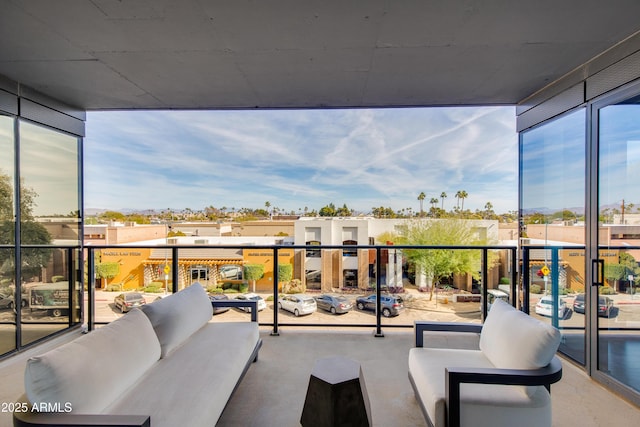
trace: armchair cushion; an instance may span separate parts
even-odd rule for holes
[[[200,283],[195,283],[167,298],[145,305],[141,309],[148,317],[157,335],[161,348],[161,357],[164,358],[179,346],[195,332],[208,322],[213,317],[213,309],[211,301]]]
[[[521,420],[521,425],[534,426],[551,426],[551,411],[550,396],[543,386],[533,387],[534,391],[530,396],[523,391],[523,387],[488,384],[462,384],[460,392],[460,426],[471,425],[478,427],[489,427],[513,425],[513,420]],[[480,369],[493,368],[492,363],[478,350],[428,348],[412,348],[408,360],[410,378],[417,396],[433,425],[437,427],[447,425],[446,368],[457,366]]]
[[[537,369],[548,365],[558,349],[561,338],[560,331],[549,324],[540,321],[516,309],[502,300],[497,300],[492,306],[481,331],[479,346],[482,351],[495,367],[507,369]]]

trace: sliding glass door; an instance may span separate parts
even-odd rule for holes
[[[601,380],[612,383],[623,391],[627,388],[636,393],[640,390],[640,294],[637,290],[640,283],[640,162],[640,98],[637,85],[595,102],[592,107],[593,139],[595,157],[590,164],[597,169],[597,231],[592,236],[597,242],[595,254],[592,260],[592,285],[587,296],[587,311],[592,326],[592,347],[591,371]]]

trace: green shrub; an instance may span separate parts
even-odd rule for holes
[[[266,301],[270,302],[274,300],[274,299],[273,295],[268,296],[266,299],[265,297],[265,301]]]
[[[164,291],[164,289],[163,287],[159,287],[150,285],[149,286],[143,287],[142,290],[143,292],[148,293],[160,293]]]
[[[239,284],[239,289],[240,293],[247,293],[249,290],[249,284],[244,282]]]
[[[510,278],[506,277],[501,277],[499,281],[499,284],[510,284]]]
[[[608,295],[615,294],[615,292],[613,288],[609,286],[604,286],[599,288],[599,294],[604,295]]]
[[[54,283],[66,280],[64,276],[53,276],[52,278],[52,282]]]
[[[224,292],[225,294],[232,293],[238,293],[238,290],[231,288],[227,288],[229,289],[225,289]]]
[[[304,285],[300,279],[294,279],[286,283],[284,283],[282,287],[282,292],[285,293],[291,294],[298,293],[305,293],[306,291],[306,285]]]
[[[164,282],[160,281],[153,281],[149,283],[148,286],[164,288],[165,284]]]
[[[223,288],[211,285],[207,287],[206,290],[208,293],[219,294],[223,292]]]
[[[538,294],[542,293],[542,290],[540,286],[538,285],[532,284],[534,285],[530,285],[530,293],[534,294]]]
[[[226,290],[233,289],[233,286],[234,284],[230,282],[225,282],[223,283],[222,284],[222,289],[226,291]]]
[[[105,286],[104,291],[109,292],[118,292],[122,291],[123,287],[122,283],[112,283],[114,284],[109,284]]]

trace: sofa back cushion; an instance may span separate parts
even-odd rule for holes
[[[157,335],[161,348],[161,358],[165,357],[180,345],[205,324],[212,319],[213,311],[211,301],[202,286],[197,282],[190,286],[172,295],[142,307],[142,311],[147,315]]]
[[[127,314],[105,326],[80,337],[73,341],[41,355],[28,359],[25,371],[25,393],[31,404],[58,403],[64,408],[69,403],[74,413],[99,413],[141,377],[160,357],[160,345],[149,320],[139,309],[133,309]]]
[[[559,347],[561,336],[559,330],[514,308],[509,304],[499,299],[494,302],[484,323],[480,337],[480,348],[495,367],[507,369],[536,369],[548,365]]]

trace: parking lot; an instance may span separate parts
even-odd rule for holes
[[[429,300],[429,295],[410,290],[399,295],[404,300],[404,308],[397,317],[382,317],[382,324],[412,326],[415,320],[424,320],[450,322],[480,322],[480,305],[474,302],[458,303],[447,301],[440,297]],[[360,311],[355,306],[355,299],[365,293],[344,295],[352,302],[354,307],[346,314],[335,314],[319,309],[312,314],[296,317],[293,313],[283,310],[278,310],[278,322],[282,324],[308,324],[375,325],[375,313],[371,311]],[[609,296],[615,301],[610,317],[599,317],[599,327],[604,328],[640,328],[640,295],[636,296],[622,294]],[[112,321],[123,315],[114,305],[114,299],[117,293],[112,292],[96,291],[95,320],[98,324]],[[559,327],[576,328],[584,327],[586,315],[572,311],[574,296],[562,297],[567,307],[563,318],[559,320]],[[66,316],[55,317],[45,310],[34,310],[26,306],[23,310],[23,322],[65,323],[69,320]],[[266,301],[266,309],[259,312],[259,322],[264,323],[273,323],[274,315],[274,302],[269,300],[270,293],[261,295]],[[226,312],[216,315],[215,321],[236,321],[248,319],[249,314],[237,309],[231,309]],[[0,323],[13,323],[15,314],[12,309],[1,309],[0,314]],[[541,316],[535,313],[535,305],[541,296],[532,294],[530,302],[530,312],[532,316],[551,322],[551,318]],[[158,298],[159,294],[145,294],[146,301],[151,302]],[[229,298],[235,298],[232,293]]]

